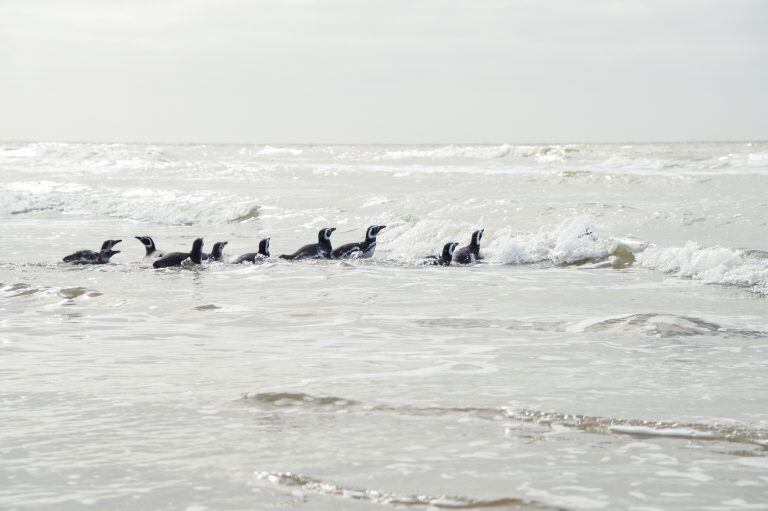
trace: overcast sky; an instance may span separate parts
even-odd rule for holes
[[[538,142],[768,139],[768,1],[756,0],[321,0],[0,0],[0,139],[183,142],[327,143],[404,142]]]

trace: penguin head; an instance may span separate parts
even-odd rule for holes
[[[260,241],[259,246],[258,253],[268,258],[270,257],[270,253],[269,249],[270,243],[270,238],[265,238]]]
[[[479,246],[481,240],[485,229],[481,229],[476,231],[472,234],[472,244]]]
[[[101,250],[109,250],[122,241],[123,240],[107,240],[105,241],[104,241],[101,247]]]
[[[191,253],[190,254],[190,258],[193,262],[197,264],[201,264],[202,258],[203,238],[198,238],[194,240]]]
[[[213,246],[211,255],[216,258],[217,258],[221,257],[224,248],[228,243],[228,241],[219,241],[221,242],[216,242]]]
[[[369,240],[375,240],[375,239],[379,232],[385,228],[386,228],[386,226],[372,225],[367,229],[366,234],[366,239]]]
[[[447,261],[451,261],[453,254],[458,246],[458,242],[449,242],[444,245],[443,252],[443,259]]]
[[[324,228],[319,231],[318,236],[320,244],[321,243],[326,242],[330,242],[331,234],[337,229],[335,228]]]
[[[147,249],[153,250],[156,248],[154,242],[152,238],[148,236],[135,236],[135,239],[139,240]]]

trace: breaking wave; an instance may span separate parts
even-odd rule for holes
[[[757,250],[745,250],[722,247],[703,247],[691,240],[681,247],[660,247],[641,240],[617,237],[604,233],[604,229],[589,217],[574,217],[558,224],[542,227],[538,232],[518,232],[505,228],[487,232],[480,251],[486,263],[513,265],[547,264],[561,266],[576,266],[584,268],[609,268],[618,269],[637,267],[701,281],[708,284],[740,287],[759,294],[768,294],[768,253]],[[469,233],[478,227],[467,224],[446,226],[445,222],[415,220],[391,227],[381,246],[394,260],[406,263],[420,260],[424,256],[435,253],[444,242],[455,241],[465,244]]]
[[[487,263],[518,265],[523,264],[546,263],[557,265],[567,265],[624,268],[632,264],[636,254],[647,246],[644,242],[601,235],[599,226],[589,217],[575,217],[556,225],[543,227],[536,233],[515,232],[510,227],[487,232],[482,245],[481,254]],[[446,242],[457,241],[463,245],[468,242],[468,234],[478,227],[467,224],[447,226],[445,222],[429,221],[418,221],[394,226],[388,231],[386,239],[380,244],[393,258],[404,262],[415,261],[434,252]]]
[[[706,283],[742,287],[759,294],[768,294],[768,258],[764,252],[758,251],[736,250],[725,247],[703,247],[694,242],[688,242],[684,246],[667,248],[651,246],[636,256],[636,264],[640,267],[702,281]]]

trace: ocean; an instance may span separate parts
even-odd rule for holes
[[[0,150],[0,509],[360,510],[365,509],[768,509],[768,142],[620,144],[320,146],[288,145],[177,145],[5,142]],[[369,224],[384,224],[373,259],[288,262],[275,257],[315,241],[320,227],[335,227],[333,245],[360,240]],[[135,236],[151,234],[161,251],[188,251],[194,238],[203,236],[206,248],[226,240],[225,261],[178,269],[154,270]],[[451,240],[464,246],[474,229],[485,228],[479,265],[428,268],[419,263]],[[96,249],[109,238],[123,240],[109,265],[75,266],[60,260],[78,249]],[[239,254],[255,251],[263,237],[271,237],[272,258],[263,264],[230,264]]]

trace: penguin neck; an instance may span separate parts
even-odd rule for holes
[[[222,257],[223,247],[220,245],[215,245],[213,249],[211,254],[211,258],[216,259],[216,260]]]
[[[202,262],[202,245],[193,245],[192,251],[190,254],[190,258],[193,262],[197,264],[201,264]]]
[[[146,252],[146,256],[148,256],[152,254],[156,251],[156,247],[155,247],[154,243],[153,243],[148,246],[145,246]]]
[[[319,236],[318,244],[324,249],[330,252],[332,250],[332,246],[330,240],[321,235],[322,236]]]
[[[447,262],[451,262],[452,258],[452,255],[449,247],[444,247],[442,254],[442,259]]]
[[[362,243],[361,248],[365,251],[366,251],[371,247],[376,245],[376,236],[372,236],[374,237],[366,237],[365,241]]]

